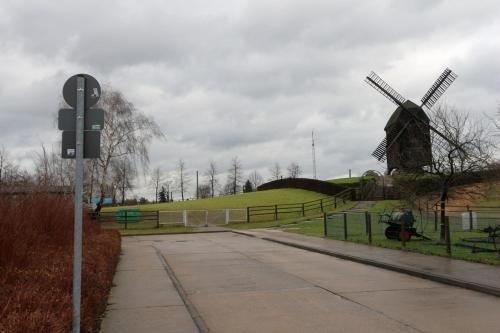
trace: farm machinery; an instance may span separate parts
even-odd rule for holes
[[[413,214],[410,210],[402,210],[402,211],[387,213],[383,212],[379,214],[379,223],[384,223],[389,225],[385,230],[385,236],[389,239],[403,241],[409,241],[412,236],[419,237],[424,239],[429,240],[429,238],[417,232],[416,227],[415,229],[414,225],[416,221]]]

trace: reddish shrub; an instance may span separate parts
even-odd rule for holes
[[[71,332],[72,308],[72,270],[73,248],[73,201],[71,197],[33,192],[29,195],[11,196],[0,196],[0,332]],[[120,252],[120,236],[116,231],[104,230],[89,220],[84,218],[82,286],[82,332],[94,332],[98,330],[99,317],[104,312],[107,298]]]

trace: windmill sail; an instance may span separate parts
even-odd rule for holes
[[[429,110],[437,101],[453,82],[457,77],[457,76],[453,71],[448,68],[446,68],[423,97],[422,100],[421,98],[422,103],[421,107],[426,106]]]
[[[384,138],[377,147],[372,153],[371,155],[375,157],[378,161],[384,162],[386,159],[386,150],[387,142],[386,138]]]
[[[399,106],[400,106],[407,100],[395,90],[374,72],[372,71],[369,76],[366,77],[365,81],[371,86],[378,91],[387,98],[394,103]]]

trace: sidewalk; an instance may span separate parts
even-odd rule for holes
[[[500,267],[448,258],[390,249],[316,237],[300,235],[276,230],[256,229],[244,231],[232,231],[234,232],[303,249],[321,253],[352,261],[370,265],[403,273],[443,283],[473,290],[500,297]]]
[[[196,325],[168,274],[163,263],[153,247],[147,245],[141,236],[122,238],[122,254],[114,279],[114,286],[111,291],[105,316],[101,325],[101,332],[106,333],[118,332],[122,333],[131,332],[198,332]]]

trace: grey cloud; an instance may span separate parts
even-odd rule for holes
[[[260,170],[266,179],[267,167],[278,161],[284,166],[295,160],[305,168],[305,175],[312,175],[310,133],[314,129],[317,135],[317,154],[319,175],[324,178],[343,175],[351,168],[355,174],[381,166],[369,156],[384,134],[382,128],[395,107],[362,81],[372,68],[409,99],[418,100],[444,67],[450,65],[460,76],[444,99],[468,109],[496,109],[500,84],[497,78],[499,49],[495,42],[500,29],[499,2],[491,0],[478,4],[452,1],[315,1],[160,1],[146,2],[89,0],[82,6],[69,2],[37,3],[5,2],[0,5],[0,73],[0,143],[16,147],[19,160],[26,160],[30,149],[56,142],[59,134],[50,119],[58,107],[60,90],[65,79],[76,72],[87,72],[121,90],[137,108],[154,117],[168,137],[167,141],[155,141],[151,148],[152,165],[160,165],[167,171],[174,171],[177,159],[184,158],[190,172],[205,169],[209,159],[216,160],[224,172],[232,157],[239,155],[246,170]],[[20,131],[9,124],[24,124]]]

